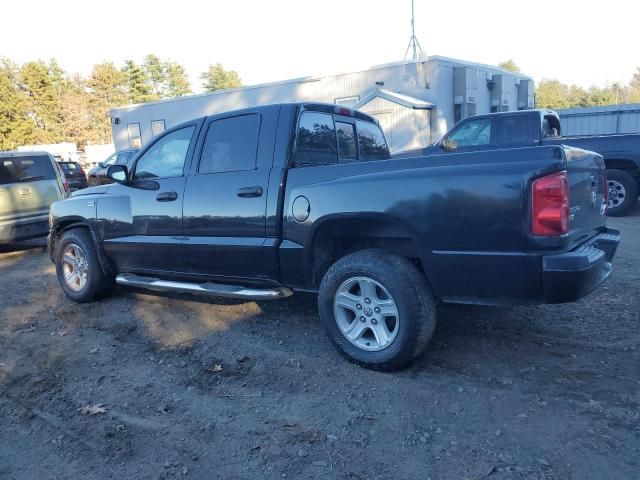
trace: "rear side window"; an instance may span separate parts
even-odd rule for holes
[[[514,115],[498,119],[497,134],[497,144],[500,145],[524,144],[528,142],[529,138],[528,123],[528,115]]]
[[[307,111],[301,114],[298,127],[297,146],[295,160],[296,164],[328,164],[337,162],[337,151],[336,132],[332,115],[324,113]]]
[[[357,152],[355,128],[353,124],[344,122],[336,121],[336,127],[338,142],[338,146],[339,162],[357,160]]]
[[[257,113],[221,119],[214,121],[209,125],[203,148],[198,172],[202,174],[252,170],[256,168],[257,151],[260,126],[260,117]]]
[[[389,151],[383,134],[378,125],[368,122],[358,120],[357,123],[358,137],[358,141],[361,161],[372,160],[382,160],[390,158]]]
[[[50,180],[56,178],[56,174],[48,156],[30,156],[28,157],[20,157],[0,159],[0,184],[5,184],[19,182],[29,182],[43,180]]]

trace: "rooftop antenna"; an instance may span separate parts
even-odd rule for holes
[[[411,3],[412,10],[411,19],[411,23],[412,35],[409,42],[407,49],[405,53],[404,60],[406,60],[410,50],[412,50],[412,59],[417,61],[418,55],[422,53],[422,49],[418,40],[415,34],[414,9],[414,0],[412,0]]]

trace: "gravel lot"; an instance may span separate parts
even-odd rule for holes
[[[428,353],[409,369],[392,375],[364,370],[345,361],[332,347],[316,319],[314,297],[295,297],[262,310],[256,303],[177,297],[159,297],[120,288],[108,301],[76,306],[63,295],[55,279],[54,268],[41,248],[0,253],[0,479],[75,478],[155,479],[160,478],[254,479],[309,478],[364,479],[636,479],[640,477],[640,205],[630,217],[609,220],[610,225],[622,229],[624,239],[615,262],[615,273],[605,286],[577,304],[534,307],[440,307],[438,329]],[[105,413],[83,414],[80,408],[102,404]]]

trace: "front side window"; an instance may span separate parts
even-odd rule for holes
[[[454,142],[457,147],[483,146],[490,145],[491,139],[491,120],[487,118],[468,121],[450,135],[448,139]]]
[[[260,117],[257,113],[213,121],[209,126],[203,148],[198,172],[202,174],[235,171],[243,171],[256,169],[257,150],[260,127]]]
[[[318,112],[306,111],[301,114],[298,127],[297,146],[295,160],[296,164],[325,164],[337,162],[337,150],[336,133],[332,115]]]
[[[156,142],[141,156],[136,164],[135,171],[135,179],[157,178],[182,176],[187,153],[195,127],[196,126],[189,126],[169,133]]]
[[[358,120],[357,123],[358,137],[358,141],[361,161],[374,160],[382,160],[390,158],[388,147],[383,134],[379,126],[369,122]]]
[[[111,165],[115,163],[117,159],[117,153],[115,153],[111,155],[102,163],[106,166],[107,166]]]
[[[355,160],[357,157],[357,153],[355,129],[354,124],[336,121],[336,128],[338,140],[338,147],[339,161],[344,161]]]

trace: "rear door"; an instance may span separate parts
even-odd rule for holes
[[[35,215],[47,215],[50,204],[64,197],[63,196],[53,162],[49,155],[36,155],[5,157],[0,158],[0,219],[6,220],[10,217],[27,217]]]
[[[275,137],[279,108],[273,107],[226,116],[222,115],[211,118],[205,123],[185,192],[184,211],[185,255],[185,271],[191,274],[208,277],[237,280],[257,278],[264,279],[271,276],[275,266],[274,239],[266,239],[266,222],[267,192],[273,159]]]

